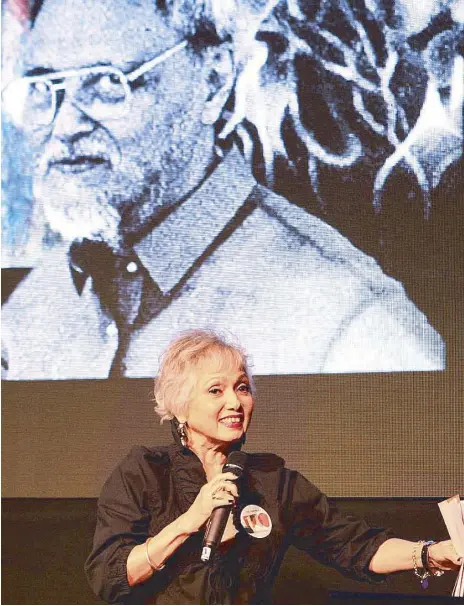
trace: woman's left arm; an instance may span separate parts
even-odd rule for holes
[[[385,574],[417,568],[422,569],[421,553],[423,543],[417,543],[397,538],[390,538],[380,545],[370,561],[369,570],[376,573]],[[451,570],[459,568],[462,559],[457,553],[451,541],[449,540],[432,544],[428,548],[428,562],[430,570]]]

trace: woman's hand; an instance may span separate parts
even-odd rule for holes
[[[451,540],[443,541],[431,545],[428,549],[428,559],[430,568],[432,571],[437,570],[451,570],[458,569],[462,563],[463,559],[457,552]]]
[[[148,561],[147,553],[151,561],[158,566],[165,562],[184,541],[193,533],[197,531],[209,518],[214,508],[225,505],[231,505],[238,496],[237,485],[233,482],[238,478],[234,473],[220,473],[202,487],[194,502],[187,511],[165,527],[156,535],[150,538],[148,543],[135,546],[130,553],[127,562],[127,577],[130,586],[143,582],[153,574],[153,567]],[[235,528],[229,525],[224,534],[224,539],[231,538],[236,532]]]
[[[199,493],[187,513],[193,527],[194,531],[198,530],[208,519],[215,508],[221,506],[232,505],[238,496],[238,490],[234,481],[238,478],[233,472],[219,473],[211,480],[207,484],[203,485]]]

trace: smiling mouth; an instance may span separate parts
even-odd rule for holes
[[[50,161],[49,164],[50,169],[54,169],[67,174],[76,174],[95,169],[101,166],[111,164],[107,158],[100,156],[90,156],[80,155],[82,156],[68,157]]]
[[[231,416],[220,419],[219,422],[227,427],[232,428],[237,428],[242,426],[244,421],[244,417],[239,415],[235,415],[237,416]]]

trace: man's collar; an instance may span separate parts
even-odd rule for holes
[[[133,248],[152,278],[165,295],[174,288],[195,262],[213,242],[244,203],[256,183],[248,166],[238,149],[233,148],[222,162],[196,192]]]

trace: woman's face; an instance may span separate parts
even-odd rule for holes
[[[193,370],[195,385],[188,406],[186,417],[178,420],[187,422],[189,442],[192,446],[208,443],[215,445],[222,443],[227,444],[240,440],[247,429],[251,420],[254,399],[251,393],[250,382],[242,367],[230,366],[219,358],[213,357],[201,361]]]

